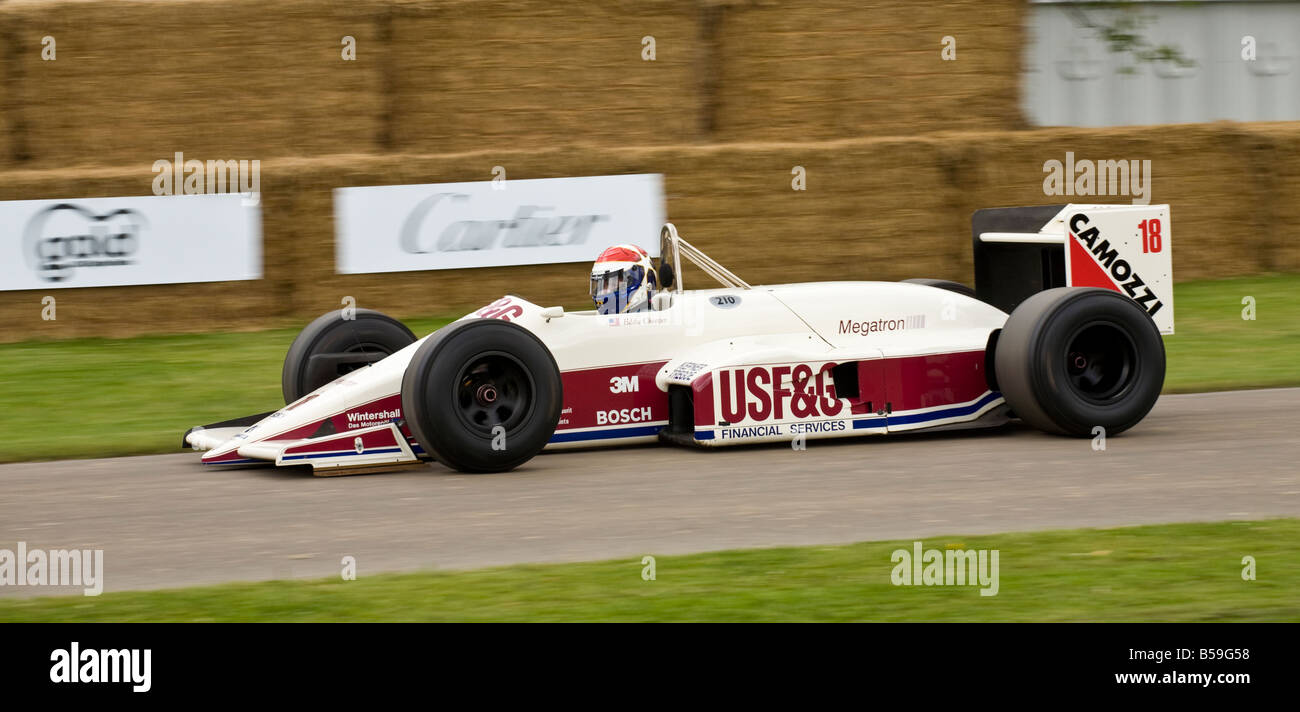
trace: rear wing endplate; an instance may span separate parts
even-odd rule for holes
[[[972,223],[976,293],[981,300],[1009,313],[1030,295],[1054,287],[1075,286],[1101,287],[1125,294],[1143,308],[1152,318],[1162,334],[1174,334],[1171,222],[1169,205],[1066,205],[982,209],[973,214]]]

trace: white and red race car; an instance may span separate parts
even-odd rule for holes
[[[809,283],[752,287],[679,237],[672,223],[662,230],[658,271],[662,288],[647,312],[613,315],[540,306],[509,295],[418,340],[402,323],[372,310],[326,313],[303,330],[288,351],[281,380],[287,405],[274,412],[193,428],[183,438],[210,465],[311,465],[315,474],[342,474],[437,461],[459,471],[484,472],[514,469],[545,449],[665,442],[703,447],[1000,425],[1014,417],[1045,431],[1072,436],[1114,435],[1135,425],[1150,411],[1164,383],[1165,355],[1161,334],[1174,331],[1169,206],[1059,205],[979,210],[973,217],[975,289],[937,280]],[[681,282],[684,261],[720,282],[719,288],[686,290]]]

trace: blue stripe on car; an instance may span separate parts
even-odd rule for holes
[[[910,424],[952,417],[963,416],[973,414],[996,399],[1001,398],[1001,394],[997,392],[990,392],[972,404],[943,409],[927,413],[908,415],[887,415],[887,420],[890,425]]]
[[[552,443],[573,442],[589,440],[598,440],[620,438],[655,436],[665,426],[659,425],[651,426],[638,426],[623,428],[613,428],[601,430],[580,432],[558,432],[548,441]]]
[[[286,455],[281,459],[285,460],[310,459],[320,458],[341,457],[374,454],[399,453],[403,451],[400,447],[392,447],[390,448],[368,449],[360,453],[353,451],[341,451],[292,455]]]

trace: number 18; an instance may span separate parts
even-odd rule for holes
[[[1158,253],[1162,250],[1161,227],[1161,223],[1159,219],[1142,220],[1139,224],[1139,228],[1142,234],[1143,253]]]

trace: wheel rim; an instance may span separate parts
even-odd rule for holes
[[[1073,391],[1085,400],[1101,405],[1113,403],[1123,397],[1131,388],[1137,372],[1137,351],[1130,335],[1120,325],[1107,321],[1094,321],[1079,328],[1067,342],[1065,357],[1066,380]]]
[[[473,356],[459,369],[455,394],[456,411],[463,424],[472,431],[484,437],[492,437],[496,427],[501,426],[507,434],[529,417],[534,405],[535,386],[531,374],[516,357],[502,352],[490,352]]]

